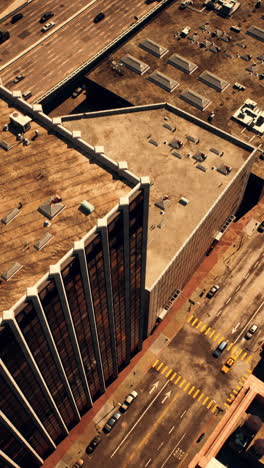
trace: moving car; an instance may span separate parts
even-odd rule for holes
[[[54,22],[48,22],[50,23],[46,23],[41,30],[43,32],[45,32],[49,30],[56,25],[55,24]]]
[[[206,298],[210,299],[211,298],[216,294],[220,287],[217,285],[213,285],[215,286],[212,286],[210,290],[208,292],[206,296]]]
[[[44,13],[40,19],[39,21],[40,23],[44,23],[55,15],[54,14],[52,11],[47,11],[49,12]]]
[[[17,13],[19,14],[16,14],[12,17],[11,22],[13,24],[14,24],[18,21],[23,18],[23,14],[21,13]]]
[[[264,221],[262,221],[260,225],[259,225],[257,230],[259,233],[263,233],[264,231]]]
[[[246,339],[248,340],[252,338],[252,337],[256,332],[258,328],[259,327],[255,324],[253,324],[248,331],[245,336]]]
[[[107,422],[103,428],[103,431],[106,433],[110,433],[117,422],[120,418],[121,417],[121,413],[118,411],[117,410]]]
[[[137,397],[138,395],[139,394],[135,391],[132,391],[125,399],[121,406],[120,406],[119,410],[122,412],[126,412],[129,407]]]
[[[84,462],[84,460],[82,459],[80,459],[76,461],[72,466],[72,468],[81,468],[83,466]]]
[[[21,81],[25,78],[23,74],[18,74],[20,75],[17,75],[13,81],[13,83],[17,83]]]
[[[212,354],[214,356],[212,357],[218,358],[220,356],[227,346],[228,343],[226,341],[222,341],[217,347]]]
[[[101,438],[100,436],[95,436],[91,441],[89,444],[86,448],[86,453],[89,454],[93,452],[100,443],[102,439]]]
[[[105,18],[105,14],[102,12],[100,12],[100,13],[96,15],[93,21],[94,23],[98,23]]]
[[[223,366],[221,370],[221,372],[225,374],[229,372],[231,368],[234,364],[236,360],[235,357],[230,356],[227,360],[225,364]]]

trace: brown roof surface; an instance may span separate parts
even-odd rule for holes
[[[32,139],[35,129],[39,130],[39,137],[28,146],[18,143],[15,136],[9,132],[2,131],[3,125],[9,122],[9,116],[14,110],[4,101],[0,99],[0,140],[4,140],[13,146],[8,152],[0,147],[0,184],[1,200],[0,219],[4,218],[13,209],[18,207],[20,201],[23,205],[20,214],[7,225],[0,222],[0,275],[7,271],[16,261],[24,267],[7,282],[1,278],[0,291],[0,317],[3,310],[7,310],[26,293],[26,288],[32,286],[48,271],[49,265],[54,264],[73,247],[73,242],[82,238],[96,223],[97,218],[101,218],[118,203],[119,198],[127,194],[131,190],[123,182],[113,179],[112,175],[95,164],[91,164],[89,160],[54,134],[48,134],[46,130],[34,122],[31,123],[31,129],[26,133],[26,137]],[[65,206],[64,210],[51,220],[51,227],[43,227],[44,220],[49,220],[38,211],[39,207],[55,194],[60,195]],[[84,199],[90,202],[95,208],[94,212],[87,217],[78,210],[80,203]],[[44,249],[39,251],[34,248],[34,244],[48,232],[54,236]]]

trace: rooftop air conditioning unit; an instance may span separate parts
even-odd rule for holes
[[[30,129],[30,123],[32,120],[31,118],[20,113],[16,111],[14,111],[9,117],[11,122],[19,131],[24,133]]]

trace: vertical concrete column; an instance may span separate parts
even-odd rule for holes
[[[129,231],[129,197],[121,197],[119,205],[120,209],[123,215],[123,225],[124,247],[124,264],[125,286],[125,305],[126,309],[125,313],[126,327],[126,364],[130,363],[131,351],[131,322],[130,299],[130,254]]]
[[[80,375],[84,389],[87,400],[91,408],[93,404],[87,380],[83,363],[75,330],[66,293],[63,282],[60,270],[60,266],[52,265],[50,268],[50,276],[53,277],[57,288],[61,303],[65,319],[74,351],[75,357]]]
[[[21,434],[4,414],[0,409],[0,422],[9,430],[25,449],[27,451],[32,455],[32,457],[35,461],[35,462],[41,466],[44,462],[43,460]]]
[[[16,464],[16,463],[1,450],[0,451],[0,462],[3,461],[3,466],[4,464],[4,463],[8,466],[12,467],[13,468],[21,468],[21,466]]]
[[[36,414],[28,401],[23,394],[15,381],[2,360],[0,358],[0,373],[13,393],[17,396],[16,397],[27,413],[29,413],[34,423],[38,428],[49,445],[51,447],[55,449],[56,445],[51,438],[45,428]]]
[[[76,418],[79,422],[81,418],[72,392],[61,360],[55,343],[48,323],[42,306],[39,298],[37,288],[33,287],[27,289],[27,296],[32,302],[42,327],[45,336],[49,345],[50,350],[56,365],[59,374],[64,384]]]
[[[149,177],[141,177],[141,188],[144,194],[143,215],[143,230],[142,237],[143,235],[142,244],[142,263],[141,286],[141,290],[140,294],[141,300],[140,299],[141,307],[140,316],[139,339],[139,349],[142,349],[144,321],[145,307],[145,293],[146,273],[147,251],[148,229],[149,205],[150,185],[150,181]]]
[[[68,435],[68,430],[58,409],[48,388],[45,382],[34,358],[14,317],[14,313],[11,309],[10,311],[3,311],[3,323],[8,324],[26,359],[32,371],[44,394],[49,403],[57,417],[64,434],[64,435]]]
[[[97,229],[101,236],[103,248],[104,269],[105,277],[105,281],[107,297],[108,312],[110,329],[110,337],[111,349],[113,364],[113,372],[115,379],[118,375],[118,367],[116,345],[115,324],[114,320],[113,297],[112,289],[111,272],[111,266],[109,246],[109,242],[107,224],[107,218],[102,218],[97,221]]]
[[[93,303],[91,288],[90,283],[86,258],[84,247],[84,241],[82,240],[74,243],[74,251],[78,257],[80,265],[82,280],[87,307],[88,313],[91,332],[92,334],[93,346],[95,354],[97,370],[100,382],[100,385],[102,393],[106,390],[105,382],[104,378],[102,362],[100,350],[100,346],[98,337],[95,317]]]

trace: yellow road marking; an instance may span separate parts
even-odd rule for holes
[[[232,352],[235,353],[238,347],[238,345],[234,345]]]
[[[187,323],[191,323],[190,322],[194,317],[192,314],[187,321]]]
[[[246,360],[246,362],[248,362],[252,359],[252,355],[250,355]]]
[[[207,409],[211,409],[210,408],[214,402],[214,400],[211,400],[207,406]]]
[[[200,392],[199,388],[197,391],[196,389],[196,391],[192,397],[195,399],[196,397]]]
[[[187,391],[188,387],[189,389],[190,383],[191,382],[188,382],[184,388],[184,391]]]
[[[241,360],[244,360],[248,353],[247,352],[243,352],[245,353],[241,356]]]
[[[234,389],[233,392],[234,394],[238,394],[238,391]]]
[[[238,360],[238,358],[242,352],[242,350],[241,348],[235,356],[237,358]]]
[[[204,396],[205,396],[203,392],[202,392],[200,396],[198,397],[198,401],[200,401],[203,397]]]
[[[198,318],[195,318],[193,322],[192,321],[192,326],[194,326],[198,320]]]
[[[194,384],[188,393],[190,396],[191,394],[195,388]]]
[[[224,403],[226,407],[227,405],[228,409],[230,405],[226,403]]]
[[[212,413],[216,413],[215,412],[218,406],[216,403],[215,405],[211,410]]]
[[[210,333],[209,338],[212,338],[215,333],[215,330],[212,330],[211,335]]]
[[[199,325],[202,325],[202,322],[201,321],[196,325],[196,329],[197,329],[201,326]]]
[[[232,347],[234,343],[232,343],[234,342],[230,343],[228,347],[227,346],[227,351],[231,350]]]
[[[152,366],[154,369],[155,367],[159,361],[159,359],[157,359]]]
[[[205,333],[205,335],[207,335],[211,329],[211,327],[208,327],[208,328]]]
[[[200,331],[201,333],[204,332],[205,328],[206,330],[207,324],[204,324],[201,329]]]
[[[208,399],[209,399],[208,395],[204,400],[202,404],[203,405],[205,405]]]
[[[183,378],[182,382],[179,384],[179,388],[181,388],[186,381],[187,380]]]
[[[235,389],[240,390],[241,389],[241,385],[237,385],[235,388]]]
[[[177,374],[175,371],[170,379],[170,381],[174,381],[173,380]]]
[[[213,341],[216,341],[219,336],[220,333],[218,332],[214,337]]]
[[[166,377],[167,379],[172,372],[172,369],[171,369],[167,372]]]
[[[162,363],[160,364],[159,365],[157,368],[157,372],[158,371],[163,367],[164,363]]]
[[[224,336],[221,336],[220,340],[218,337],[217,345],[218,344],[219,344],[224,340]],[[226,341],[227,341],[227,340],[226,339]]]
[[[166,366],[162,369],[161,374],[163,374],[168,368],[168,366]]]
[[[179,376],[178,376],[175,382],[174,381],[175,385],[179,382],[178,381],[183,377]]]

